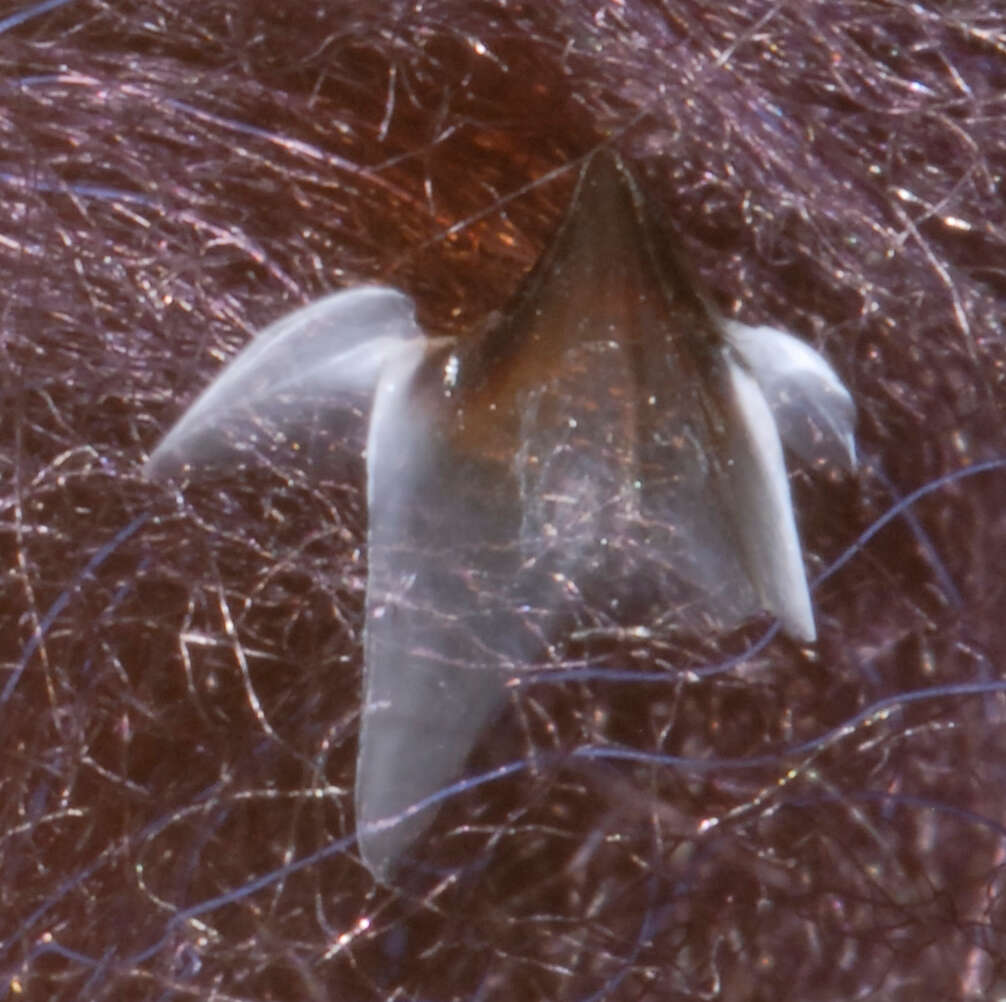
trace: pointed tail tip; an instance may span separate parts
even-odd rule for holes
[[[805,594],[798,600],[794,595],[787,603],[785,607],[772,610],[778,618],[785,633],[792,639],[802,644],[814,644],[817,640],[817,632],[809,594],[805,587]]]

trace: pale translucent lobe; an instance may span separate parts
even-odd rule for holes
[[[436,807],[418,808],[422,801],[452,783],[478,736],[504,702],[507,673],[521,653],[506,654],[508,638],[500,636],[512,611],[509,596],[514,568],[505,556],[493,558],[493,538],[507,535],[504,512],[498,521],[486,505],[472,505],[472,465],[445,450],[436,418],[413,397],[416,371],[436,345],[406,344],[387,364],[376,392],[368,440],[369,567],[366,609],[364,692],[355,796],[359,851],[367,865],[379,879],[389,879],[394,864],[430,823]]]
[[[396,290],[375,286],[334,293],[291,313],[262,330],[193,403],[151,455],[146,468],[150,475],[169,475],[194,462],[213,463],[228,459],[231,443],[220,432],[230,422],[250,422],[238,435],[249,435],[249,426],[273,417],[292,428],[317,401],[339,394],[371,392],[386,359],[404,341],[421,336],[411,300]]]
[[[729,453],[731,459],[726,471],[729,492],[737,507],[738,540],[747,567],[753,569],[753,582],[764,607],[776,613],[788,633],[805,642],[815,641],[816,633],[782,449],[772,412],[756,380],[742,365],[730,360],[728,366],[738,420],[731,426]]]
[[[856,467],[856,455],[854,437],[855,407],[851,396],[824,357],[799,339],[768,326],[749,326],[728,319],[723,324],[726,336],[747,363],[770,405],[783,442],[808,464],[829,463],[849,471]]]

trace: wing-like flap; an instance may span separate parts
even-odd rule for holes
[[[733,521],[748,574],[766,609],[776,615],[790,635],[806,642],[815,641],[816,632],[781,443],[772,412],[758,384],[745,368],[726,354],[727,383],[733,398],[726,402],[729,424],[726,437],[726,460],[723,470],[725,490],[734,512]]]
[[[782,439],[794,452],[811,465],[826,463],[851,471],[856,467],[856,455],[854,437],[855,407],[851,396],[826,360],[810,346],[792,336],[768,326],[753,327],[728,319],[723,325],[727,338],[745,361],[762,390],[771,408]]]
[[[394,289],[379,287],[362,288],[335,293],[292,313],[264,329],[199,396],[150,456],[145,468],[150,476],[171,475],[194,463],[218,463],[254,436],[252,429],[265,421],[275,421],[278,427],[289,432],[297,428],[299,420],[313,408],[352,394],[370,394],[386,361],[405,342],[420,336],[411,299]]]

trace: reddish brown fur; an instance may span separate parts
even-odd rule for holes
[[[322,484],[275,465],[176,493],[139,475],[143,459],[188,400],[262,324],[325,290],[377,278],[409,291],[431,333],[474,331],[520,282],[567,203],[579,160],[609,138],[656,191],[724,311],[795,331],[825,351],[856,395],[863,470],[857,486],[794,481],[802,528],[816,575],[910,491],[1003,454],[1006,246],[1003,17],[997,4],[681,2],[415,3],[77,0],[0,32],[0,222],[3,504],[0,969],[13,997],[56,999],[700,999],[990,999],[1006,984],[1003,674],[1004,472],[994,469],[939,486],[886,526],[815,593],[820,643],[807,652],[778,639],[742,665],[687,681],[680,671],[722,661],[720,643],[682,653],[671,634],[608,640],[592,649],[592,667],[665,670],[663,681],[543,688],[501,738],[520,762],[530,741],[564,750],[622,746],[706,763],[583,763],[485,786],[484,826],[453,832],[450,803],[441,820],[445,858],[481,860],[480,871],[400,897],[374,886],[350,849],[313,858],[350,833],[364,563],[363,466]]]

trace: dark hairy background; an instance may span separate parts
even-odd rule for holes
[[[1006,201],[1006,17],[995,0],[953,3],[894,0],[475,2],[79,0],[35,5],[5,2],[0,23],[0,983],[10,999],[689,1000],[993,999],[1006,992],[1006,687],[1004,681]],[[359,696],[366,518],[362,460],[337,477],[315,478],[281,457],[187,487],[145,482],[141,463],[190,399],[262,324],[328,290],[378,279],[411,293],[428,332],[465,334],[503,306],[560,218],[582,158],[608,141],[635,167],[727,314],[792,330],[825,352],[856,397],[862,468],[855,482],[796,471],[793,485],[812,577],[820,642],[805,650],[756,623],[733,635],[680,646],[672,633],[609,639],[596,647],[595,675],[533,686],[471,767],[526,760],[528,767],[477,788],[462,826],[449,801],[431,835],[442,877],[395,891],[375,885],[353,849],[352,793]],[[526,755],[532,745],[559,753],[539,769]]]

